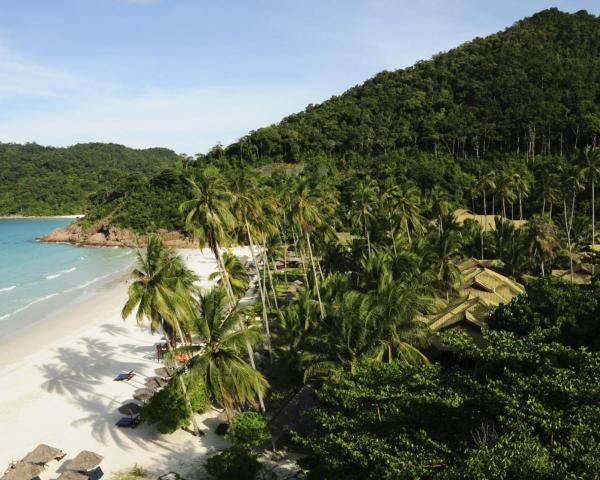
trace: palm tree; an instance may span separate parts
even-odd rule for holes
[[[571,169],[565,169],[563,172],[562,186],[563,184],[563,218],[567,240],[567,245],[569,253],[570,271],[570,277],[572,282],[574,279],[573,252],[573,238],[572,236],[575,207],[577,194],[583,189],[581,182],[581,176],[572,172]],[[570,195],[570,213],[568,215],[567,200]]]
[[[450,204],[447,193],[443,189],[436,185],[432,189],[430,193],[431,209],[434,216],[436,217],[438,225],[438,238],[443,234],[443,218],[447,216],[450,212]]]
[[[502,215],[504,219],[508,219],[506,212],[506,202],[508,202],[512,205],[516,199],[516,194],[513,189],[512,174],[505,170],[502,170],[500,174],[496,183],[496,192],[499,196],[501,200],[502,206]]]
[[[313,253],[310,235],[314,229],[323,223],[323,219],[317,205],[319,201],[310,189],[306,180],[303,179],[299,181],[293,196],[291,206],[291,214],[293,223],[297,226],[304,235],[306,239],[312,268],[315,285],[315,289],[317,294],[321,316],[324,317],[325,313],[320,293],[319,285]]]
[[[257,281],[261,298],[263,320],[268,337],[270,338],[270,333],[266,308],[266,288],[262,281],[254,238],[255,236],[260,235],[259,226],[261,220],[264,216],[261,200],[261,192],[258,187],[257,181],[255,175],[247,169],[242,169],[235,177],[232,183],[233,202],[232,206],[232,210],[239,223],[243,225],[250,250],[254,266],[256,271]]]
[[[242,298],[248,289],[250,278],[240,259],[228,251],[225,251],[223,255],[223,262],[225,270],[229,279],[232,290],[237,301]],[[208,275],[209,280],[213,280],[218,279],[218,284],[225,288],[223,280],[223,276],[219,270]]]
[[[367,243],[369,257],[371,254],[370,230],[376,219],[375,215],[378,208],[378,188],[375,182],[367,182],[361,181],[356,189],[353,201],[353,207],[349,212],[351,223],[355,223],[360,226],[365,236]]]
[[[460,254],[461,241],[461,237],[459,233],[454,231],[448,231],[438,240],[437,249],[436,282],[440,291],[445,294],[447,302],[450,300],[450,295],[455,293],[457,286],[462,278],[462,274],[454,261],[454,257]]]
[[[519,204],[519,218],[522,222],[523,218],[523,199],[527,197],[529,192],[530,186],[530,175],[526,172],[520,173],[515,171],[512,175],[512,182],[514,191],[516,192]]]
[[[233,198],[225,182],[215,167],[210,166],[200,172],[196,180],[190,179],[192,198],[182,203],[179,208],[184,217],[184,223],[187,230],[193,233],[194,237],[198,239],[201,247],[207,245],[213,253],[217,261],[218,267],[223,277],[226,290],[233,302],[234,296],[223,262],[220,245],[226,240],[228,232],[234,228],[235,218],[230,209]]]
[[[214,288],[199,295],[200,314],[196,317],[194,326],[203,340],[202,345],[191,345],[180,349],[191,356],[185,365],[194,376],[201,378],[214,402],[219,406],[225,409],[230,419],[235,409],[247,402],[257,407],[257,399],[263,398],[269,386],[268,382],[260,372],[248,365],[242,354],[247,344],[254,345],[263,337],[258,325],[246,325],[247,315],[239,308],[230,309],[228,296],[222,288]]]
[[[193,233],[194,237],[198,239],[201,246],[207,245],[213,253],[216,259],[230,303],[230,309],[234,308],[236,300],[228,274],[223,261],[220,245],[228,238],[228,233],[235,227],[235,217],[231,211],[233,197],[225,182],[215,167],[210,166],[201,171],[196,180],[189,179],[193,198],[182,203],[179,208],[184,217],[184,223],[187,230]],[[249,360],[253,368],[255,368],[254,355],[251,347],[248,343],[247,347]],[[263,411],[262,397],[259,397]]]
[[[167,249],[161,239],[156,234],[149,237],[145,255],[137,251],[137,267],[132,271],[133,281],[128,290],[128,298],[122,310],[122,318],[126,319],[135,311],[136,321],[141,325],[148,320],[152,332],[161,330],[167,341],[167,346],[171,351],[174,337],[178,334],[182,342],[185,337],[182,329],[189,325],[194,317],[194,303],[192,295],[193,283],[197,278],[185,266],[172,250]],[[194,432],[199,436],[200,430],[194,419],[194,414],[183,378],[178,376],[186,403],[191,415]]]
[[[483,199],[484,215],[484,231],[481,237],[481,259],[484,260],[484,238],[487,231],[488,224],[487,207],[487,192],[492,191],[495,187],[495,175],[492,171],[485,174],[480,175],[478,183],[479,187],[479,191],[482,195]]]
[[[600,148],[587,146],[582,153],[583,167],[580,172],[581,176],[589,181],[591,185],[592,200],[591,209],[592,242],[592,252],[595,252],[595,182],[600,179]],[[592,265],[592,274],[594,274],[594,265]]]
[[[543,216],[534,215],[529,221],[525,232],[525,236],[529,253],[532,258],[537,258],[540,262],[541,274],[545,277],[545,264],[554,257],[556,249],[558,245],[557,234],[557,230],[555,224],[549,219],[547,215]]]

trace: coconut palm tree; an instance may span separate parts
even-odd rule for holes
[[[237,219],[243,226],[250,250],[254,266],[256,270],[257,281],[262,305],[262,314],[266,332],[270,343],[270,332],[267,313],[267,300],[266,287],[263,282],[261,276],[254,238],[261,236],[260,225],[261,221],[265,218],[265,214],[261,200],[262,192],[258,187],[258,183],[255,175],[247,169],[242,169],[234,178],[232,184],[233,201],[232,206],[232,210]]]
[[[522,222],[523,218],[523,199],[527,197],[529,193],[530,187],[530,175],[527,170],[526,172],[514,172],[512,176],[512,182],[514,191],[516,192],[519,204],[519,218]]]
[[[551,221],[547,215],[543,216],[534,215],[528,223],[525,232],[525,237],[529,255],[533,258],[537,258],[540,263],[541,274],[545,277],[545,264],[552,259],[558,246],[557,231],[555,224]]]
[[[577,194],[584,189],[581,180],[581,176],[578,174],[573,172],[572,169],[567,168],[563,170],[562,183],[563,215],[563,219],[567,240],[567,245],[569,253],[570,271],[570,277],[572,282],[574,279],[573,252],[573,225]],[[567,204],[568,200],[570,204],[570,212],[569,214]]]
[[[236,299],[237,300],[241,299],[249,288],[250,277],[244,266],[238,257],[226,250],[223,255],[223,262],[225,270],[229,279],[232,290]],[[219,270],[208,275],[209,280],[213,280],[218,279],[218,284],[225,288],[223,280],[223,276]]]
[[[215,167],[210,166],[201,171],[195,180],[189,179],[191,190],[192,198],[182,203],[179,208],[184,218],[185,228],[193,234],[195,238],[199,240],[201,247],[208,246],[216,258],[219,270],[223,276],[225,287],[232,300],[235,298],[224,266],[221,251],[221,245],[228,237],[228,232],[235,227],[235,218],[230,210],[233,197],[225,182]]]
[[[600,180],[600,148],[587,146],[582,153],[582,158],[583,164],[580,172],[581,176],[589,181],[591,186],[591,215],[592,237],[592,252],[595,252],[595,185],[596,181]],[[592,275],[594,272],[594,265],[592,265]]]
[[[247,323],[249,318],[242,308],[230,308],[228,295],[222,288],[218,287],[203,293],[199,296],[200,313],[195,319],[194,327],[203,340],[202,344],[183,347],[179,351],[187,353],[190,358],[186,363],[186,367],[192,374],[192,378],[201,378],[208,391],[213,402],[226,410],[228,417],[232,418],[232,412],[246,403],[256,406],[260,403],[270,385],[258,370],[252,368],[243,358],[246,345],[254,345],[263,337],[259,326]]]
[[[446,300],[449,301],[451,294],[454,294],[462,276],[460,271],[453,259],[460,254],[461,242],[461,237],[459,233],[454,231],[448,231],[440,238],[437,244],[437,249],[436,278],[436,282],[440,291],[446,296]]]
[[[323,223],[323,219],[320,210],[317,206],[320,202],[315,195],[310,189],[307,180],[303,179],[298,182],[291,200],[291,213],[292,221],[300,230],[305,236],[311,263],[316,291],[318,299],[321,316],[325,317],[325,311],[321,298],[316,268],[310,235],[317,227]]]
[[[437,221],[438,225],[438,237],[442,235],[443,231],[443,218],[447,216],[450,212],[450,202],[447,193],[443,189],[436,185],[432,189],[430,193],[431,210]]]
[[[516,200],[517,196],[513,189],[512,174],[506,170],[502,170],[499,175],[496,182],[496,194],[500,197],[502,205],[502,215],[504,219],[507,219],[506,206],[506,202],[508,202],[512,205]]]
[[[402,185],[399,185],[392,199],[391,199],[398,223],[405,232],[409,245],[411,245],[413,240],[412,232],[420,236],[424,231],[424,219],[421,213],[421,193],[418,187],[413,182],[407,182]]]
[[[167,347],[172,351],[175,336],[179,334],[181,341],[185,338],[184,329],[191,324],[195,316],[194,301],[192,296],[193,282],[197,279],[193,273],[189,271],[172,250],[166,248],[159,236],[153,235],[148,238],[146,253],[137,252],[137,265],[132,273],[133,281],[128,290],[128,298],[122,310],[122,318],[126,320],[135,310],[135,316],[139,326],[148,321],[152,332],[161,330],[167,341]],[[182,377],[178,376],[186,403],[191,415],[194,432],[199,436],[200,430],[195,421],[185,382]]]
[[[379,190],[376,183],[372,181],[370,182],[361,181],[358,185],[353,198],[353,206],[349,213],[351,223],[361,228],[365,236],[367,243],[369,257],[371,254],[371,246],[370,231],[376,220],[376,213],[378,209],[379,194]]]
[[[483,200],[484,214],[484,220],[483,233],[481,236],[481,259],[484,260],[484,238],[487,231],[488,224],[487,203],[487,193],[495,189],[495,173],[491,171],[484,174],[481,174],[478,181],[479,191],[482,196]]]

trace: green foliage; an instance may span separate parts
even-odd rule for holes
[[[236,415],[231,423],[225,436],[227,440],[237,445],[245,447],[251,447],[258,446],[266,442],[271,437],[266,420],[262,414],[255,412],[241,412]]]
[[[234,447],[217,454],[207,459],[205,466],[207,471],[217,480],[253,480],[261,468],[256,456],[243,447]]]
[[[86,210],[86,200],[90,194],[104,188],[108,189],[119,183],[121,177],[127,174],[135,174],[136,178],[145,179],[174,164],[180,158],[173,152],[166,149],[157,149],[136,150],[113,144],[90,143],[77,145],[67,148],[44,147],[34,144],[17,145],[13,144],[0,144],[0,215],[52,215],[82,213]]]
[[[599,282],[589,285],[581,285],[569,283],[553,277],[536,279],[527,286],[527,293],[516,298],[506,304],[499,306],[491,315],[488,323],[490,328],[496,330],[504,330],[524,334],[535,332],[541,333],[548,338],[556,339],[573,346],[585,346],[597,351],[600,347],[600,325],[597,321],[600,317],[600,286]]]
[[[467,335],[456,332],[444,338],[454,352],[444,365],[432,364],[416,367],[401,363],[384,364],[374,363],[361,364],[352,372],[346,370],[322,386],[318,393],[319,404],[313,415],[318,428],[312,435],[297,440],[312,449],[317,459],[312,475],[328,478],[362,479],[379,478],[399,479],[426,478],[430,479],[463,478],[576,478],[598,469],[598,434],[595,427],[596,417],[600,412],[600,357],[585,350],[576,350],[558,343],[550,343],[538,335],[519,337],[509,332],[491,332],[485,336],[486,347],[477,347]]]
[[[141,411],[141,416],[146,423],[156,424],[158,430],[162,433],[168,434],[174,432],[180,428],[187,427],[191,419],[191,413],[186,403],[181,386],[177,378],[173,378],[166,387],[156,393],[147,405],[144,406]],[[209,396],[207,390],[201,382],[186,379],[186,383],[188,390],[188,396],[194,412],[203,412],[208,410],[210,406]]]

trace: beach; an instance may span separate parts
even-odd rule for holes
[[[201,478],[206,454],[227,447],[227,442],[213,432],[219,422],[216,410],[196,417],[206,434],[199,438],[181,430],[169,435],[162,435],[153,426],[142,424],[135,429],[120,429],[114,424],[121,416],[116,409],[131,399],[135,389],[144,387],[144,382],[162,365],[155,358],[155,345],[161,341],[161,334],[152,335],[146,325],[139,327],[133,317],[123,321],[120,313],[127,296],[127,278],[121,277],[103,286],[95,296],[83,302],[70,306],[55,317],[44,320],[0,342],[0,469],[4,470],[11,461],[19,460],[41,442],[64,450],[68,455],[61,463],[51,462],[40,476],[42,480],[56,479],[64,468],[64,464],[82,450],[91,450],[105,457],[101,466],[106,475],[129,469],[136,464],[155,476],[174,471],[188,479]],[[199,275],[203,286],[209,286],[208,275],[216,269],[216,263],[209,251],[180,250],[179,254],[190,268]],[[135,370],[136,376],[128,382],[113,381],[116,374]],[[240,248],[233,251],[238,255],[248,255],[246,249]]]

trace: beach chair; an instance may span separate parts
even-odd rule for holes
[[[116,421],[116,426],[123,428],[136,428],[141,422],[139,415],[138,416],[132,417],[122,417],[117,423]]]
[[[103,476],[104,474],[101,468],[99,466],[93,470],[90,471],[88,475],[88,479],[91,480],[100,480]]]
[[[121,373],[117,375],[114,379],[114,381],[126,381],[130,380],[136,375],[133,370],[127,373]]]

